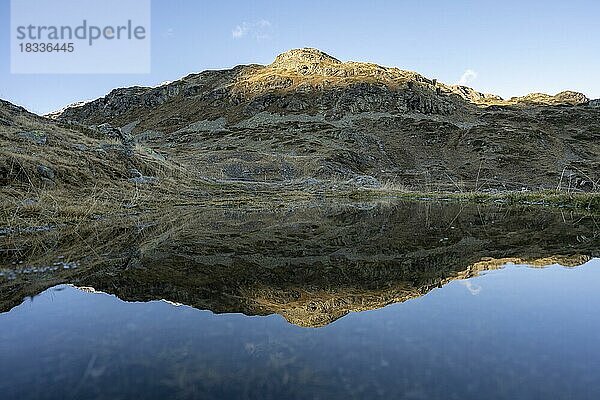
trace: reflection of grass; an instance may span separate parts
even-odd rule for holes
[[[560,191],[516,191],[494,192],[444,192],[408,191],[401,187],[397,188],[389,185],[378,189],[363,189],[354,191],[349,195],[353,198],[360,198],[364,199],[388,196],[401,198],[422,199],[445,199],[478,203],[500,203],[512,205],[518,204],[573,208],[596,212],[600,212],[600,193],[596,192],[581,192],[571,193]]]
[[[354,188],[340,183],[329,186],[305,187],[300,184],[281,185],[216,182],[197,182],[190,180],[184,185],[165,179],[157,185],[135,185],[127,182],[109,186],[96,186],[80,190],[76,193],[60,188],[42,190],[30,188],[29,193],[13,189],[0,190],[0,228],[18,228],[47,225],[78,224],[102,218],[159,211],[164,212],[177,207],[213,207],[277,209],[287,205],[298,205],[330,199],[348,199],[353,201],[392,202],[396,199],[417,200],[449,200],[479,204],[484,203],[494,203],[510,205],[532,205],[540,207],[568,208],[600,213],[600,193],[570,193],[557,191],[497,192],[472,192],[416,191],[392,184],[385,184],[379,188]]]

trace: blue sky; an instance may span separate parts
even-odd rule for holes
[[[496,93],[506,97],[537,91],[553,94],[566,89],[581,91],[592,98],[600,98],[600,0],[467,1],[463,0],[379,1],[226,1],[152,0],[152,61],[150,74],[16,75],[10,73],[9,44],[9,0],[0,0],[0,61],[0,97],[39,113],[51,111],[75,101],[99,97],[116,87],[136,85],[153,85],[206,69],[228,68],[238,64],[270,63],[276,55],[291,48],[316,47],[342,60],[366,61],[413,70],[448,83],[464,82],[480,91]]]

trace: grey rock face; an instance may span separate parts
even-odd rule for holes
[[[55,172],[49,167],[40,164],[37,168],[37,171],[40,177],[43,189],[44,188],[50,189],[56,187],[55,178]]]
[[[143,176],[139,176],[132,178],[128,179],[129,182],[137,184],[150,184],[158,182],[158,178],[157,177]]]
[[[51,168],[41,164],[37,166],[37,171],[40,176],[41,177],[50,180],[54,180],[55,176],[55,173]]]
[[[134,140],[138,143],[142,143],[150,140],[161,139],[163,136],[162,132],[150,130],[146,130],[134,136]]]
[[[367,176],[361,175],[352,178],[345,183],[355,186],[362,187],[378,188],[381,187],[381,184],[375,177],[366,175]]]
[[[107,123],[104,123],[99,125],[95,127],[99,132],[106,136],[110,138],[120,139],[121,135],[121,133],[119,129],[114,127]]]
[[[89,118],[102,117],[106,118],[121,114],[133,108],[148,107],[155,107],[160,105],[180,93],[181,84],[177,82],[170,84],[153,88],[141,87],[120,88],[112,91],[105,97],[89,102],[83,106],[68,108],[59,115],[57,117],[63,120],[80,120]]]
[[[18,135],[20,137],[28,140],[38,145],[45,145],[47,142],[47,136],[44,132],[38,131],[25,131],[23,132],[19,132]]]
[[[32,198],[26,198],[20,202],[22,206],[31,206],[36,204],[40,201],[38,199]]]
[[[132,178],[138,178],[143,176],[143,175],[139,170],[135,168],[130,168],[128,172]]]
[[[600,107],[600,99],[589,100],[588,106],[595,107]]]
[[[88,149],[88,147],[84,144],[78,143],[73,145],[74,148],[80,151],[87,151]]]
[[[427,88],[415,87],[402,90],[391,91],[386,88],[365,83],[327,93],[323,97],[327,104],[334,105],[326,113],[334,119],[342,118],[346,115],[367,112],[393,112],[397,113],[418,112],[425,114],[437,114],[448,115],[456,110],[456,105],[446,97],[438,96]]]

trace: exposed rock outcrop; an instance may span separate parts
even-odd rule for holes
[[[452,92],[457,94],[466,100],[472,103],[479,104],[498,103],[502,103],[505,101],[500,96],[492,94],[488,94],[479,92],[469,87],[461,85],[454,85],[450,87]]]
[[[508,101],[512,103],[521,103],[533,105],[583,105],[589,102],[589,99],[582,93],[571,91],[563,91],[553,96],[542,93],[534,93],[519,97],[513,97]]]
[[[590,100],[588,104],[589,106],[594,107],[600,107],[600,99],[593,99],[595,100]]]

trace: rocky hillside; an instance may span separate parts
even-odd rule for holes
[[[152,192],[152,199],[160,199],[160,194],[168,192],[169,186],[175,186],[173,176],[178,176],[181,168],[150,148],[133,142],[122,136],[118,130],[88,128],[82,125],[68,125],[38,116],[7,102],[0,101],[0,234],[17,233],[21,230],[46,230],[63,222],[94,218],[111,213],[122,213],[125,206],[139,204],[141,195],[140,185]]]
[[[108,182],[123,182],[132,177],[132,171],[156,175],[158,171],[173,168],[163,157],[128,140],[119,130],[106,127],[90,128],[80,125],[68,125],[32,114],[23,108],[4,101],[0,101],[0,187],[25,188],[41,187],[52,188],[59,186],[73,189],[102,184]]]
[[[581,93],[563,92],[554,96],[535,94],[504,100],[498,96],[480,93],[468,87],[448,85],[412,72],[369,63],[343,62],[315,49],[299,49],[280,54],[271,65],[246,65],[227,70],[201,72],[158,87],[136,87],[116,89],[103,98],[68,108],[52,117],[65,123],[116,129],[133,141],[166,153],[200,176],[229,180],[284,182],[296,180],[356,180],[375,184],[392,181],[411,188],[432,190],[531,189],[566,187],[577,190],[595,190],[600,179],[600,109]]]

